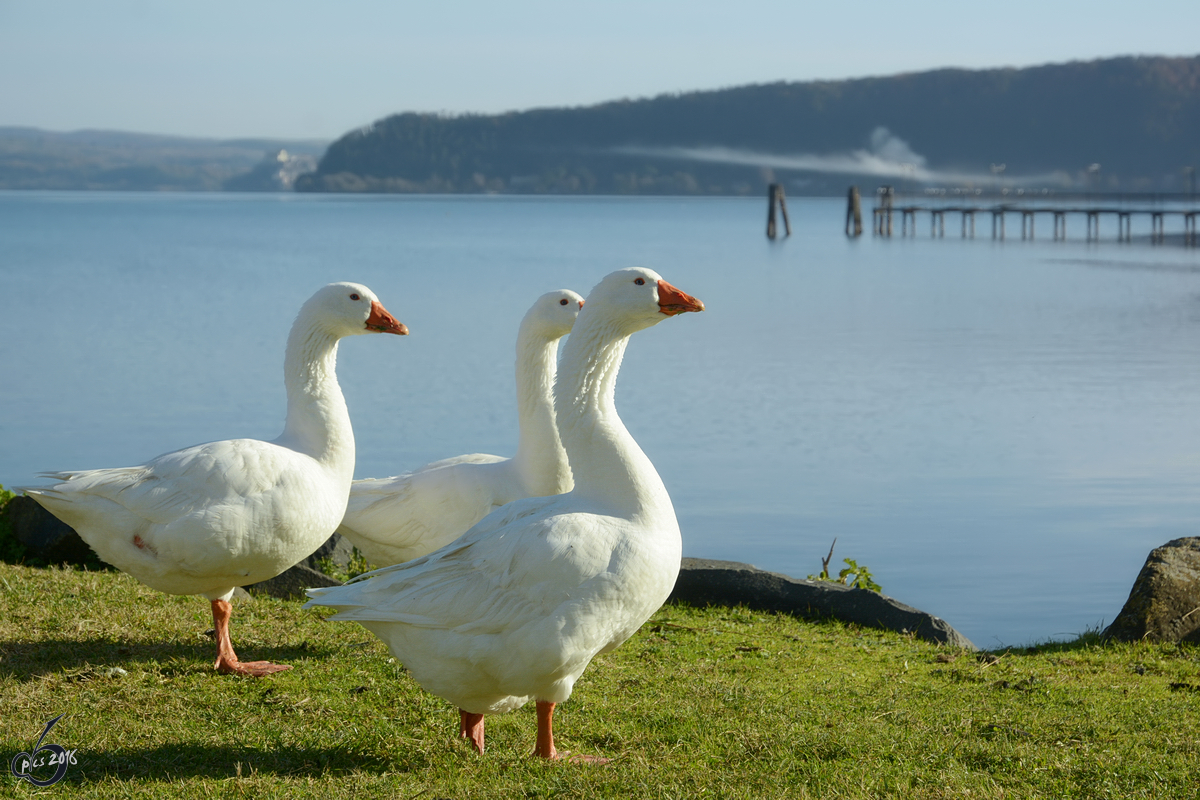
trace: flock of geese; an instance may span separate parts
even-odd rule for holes
[[[355,620],[379,637],[422,687],[459,707],[460,735],[484,752],[484,715],[510,712],[534,699],[538,710],[537,756],[557,759],[551,719],[593,657],[620,646],[666,600],[675,582],[681,559],[681,538],[670,498],[658,474],[618,417],[613,399],[617,375],[630,335],[680,313],[704,310],[703,303],[670,285],[651,269],[631,268],[610,273],[584,298],[566,289],[541,296],[522,321],[516,349],[520,444],[512,459],[475,453],[439,461],[395,477],[354,481],[355,440],[335,369],[339,339],[364,333],[408,334],[367,287],[352,283],[330,283],[303,305],[291,330],[284,359],[288,414],[282,435],[270,442],[248,439],[217,441],[165,454],[141,466],[48,474],[56,483],[23,491],[78,532],[102,559],[158,591],[209,598],[217,637],[217,671],[259,677],[291,667],[264,661],[240,662],[229,636],[230,598],[236,588],[271,578],[308,556],[338,529],[378,568],[343,586],[310,590],[307,606],[333,607],[336,620]],[[570,333],[559,360],[555,361],[559,340]]]

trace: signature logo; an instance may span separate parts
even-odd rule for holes
[[[50,730],[65,714],[61,714],[48,722],[32,753],[19,752],[11,761],[11,771],[14,776],[28,781],[35,786],[44,787],[52,786],[64,777],[69,764],[77,764],[75,756],[76,750],[68,750],[57,744],[41,744]],[[34,771],[49,766],[55,767],[54,773],[47,779],[40,779],[34,776]]]

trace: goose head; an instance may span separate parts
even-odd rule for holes
[[[584,304],[584,298],[576,292],[566,289],[549,292],[539,297],[526,315],[523,325],[529,332],[546,341],[555,341],[570,333],[577,317]]]
[[[594,314],[603,314],[612,320],[624,334],[628,335],[656,324],[667,317],[687,312],[697,312],[705,309],[703,302],[681,291],[665,281],[655,271],[645,268],[637,267],[618,270],[611,273],[595,286],[587,298],[587,309],[595,308]]]
[[[409,330],[386,310],[372,291],[361,284],[346,282],[337,282],[323,287],[307,301],[301,310],[300,316],[309,318],[312,323],[334,336],[339,337],[377,332],[407,335]]]

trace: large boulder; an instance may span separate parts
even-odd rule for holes
[[[47,564],[59,564],[63,563],[97,565],[101,563],[96,555],[75,531],[46,510],[32,498],[23,495],[12,498],[0,511],[9,526],[14,539],[24,550],[24,559],[29,560],[39,560]]]
[[[1200,537],[1186,537],[1173,540],[1151,551],[1134,583],[1127,601],[1115,620],[1103,633],[1103,637],[1121,641],[1200,642]]]
[[[929,641],[971,650],[977,649],[972,642],[940,618],[927,614],[884,595],[827,581],[798,580],[783,574],[764,571],[745,563],[689,558],[684,558],[677,582],[668,602],[682,602],[698,606],[728,606],[741,605],[757,610],[783,612],[811,619],[832,618],[861,625],[908,633]]]

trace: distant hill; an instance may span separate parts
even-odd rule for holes
[[[326,142],[257,139],[221,140],[177,137],[107,131],[50,132],[31,128],[0,127],[0,189],[143,190],[200,191],[288,191],[297,174],[314,169]]]
[[[841,192],[851,178],[859,182],[962,184],[1016,183],[1147,191],[1181,191],[1184,187],[1183,167],[1200,164],[1200,58],[1128,57],[1017,69],[967,70],[953,69],[850,80],[766,84],[610,102],[588,107],[542,109],[493,115],[397,114],[345,135],[330,145],[315,172],[297,178],[299,191],[731,194],[760,192],[768,178],[784,179],[790,191]]]

